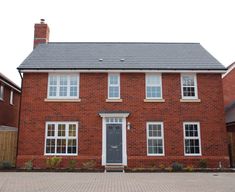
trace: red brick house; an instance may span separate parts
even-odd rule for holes
[[[19,87],[13,82],[11,80],[1,73],[0,74],[0,127],[4,128],[5,131],[6,127],[10,128],[17,128],[18,126],[19,115],[20,101],[20,97],[21,91]]]
[[[20,89],[17,85],[4,75],[0,72],[0,167],[2,166],[2,162],[6,161],[10,163],[11,163],[12,166],[15,166],[16,158],[17,139],[17,135],[19,119],[20,101],[21,90]]]
[[[217,167],[221,164],[225,167],[229,167],[229,162],[224,112],[222,84],[221,74],[225,72],[225,68],[198,43],[76,43],[49,43],[49,27],[43,21],[35,26],[35,33],[34,50],[17,69],[23,74],[22,93],[22,105],[21,110],[17,166],[22,167],[26,161],[34,159],[34,166],[38,168],[45,168],[45,158],[53,156],[59,156],[63,157],[62,166],[66,167],[69,159],[76,159],[78,168],[84,162],[94,160],[98,166],[118,165],[132,167],[145,167],[158,166],[162,164],[166,167],[177,161],[186,165],[193,165],[197,167],[200,159],[207,159],[209,167]]]
[[[235,63],[234,63],[229,66],[227,71],[223,76],[223,87],[224,97],[224,101],[226,120],[226,124],[227,128],[229,145],[230,161],[231,166],[235,167]]]

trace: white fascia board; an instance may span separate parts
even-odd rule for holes
[[[229,67],[225,74],[222,75],[222,79],[223,78],[227,75],[234,69],[235,69],[235,64],[234,64],[230,67]]]
[[[21,93],[21,92],[22,91],[17,88],[11,85],[2,79],[0,79],[1,82],[4,82],[2,83],[8,86],[18,92]]]
[[[57,69],[53,70],[50,69],[46,70],[42,69],[44,70],[37,69],[33,70],[21,69],[20,72],[25,73],[46,73],[56,72],[59,73],[69,73],[73,72],[86,73],[98,73],[96,72],[103,73],[109,73],[113,72],[124,73],[152,73],[150,72],[157,73],[218,73],[222,74],[226,73],[226,70],[143,70],[131,70],[125,69],[127,70],[107,69],[108,70],[100,69],[102,70],[96,69],[90,69],[92,70],[87,69],[81,70],[82,69],[76,70],[77,69],[72,70],[68,69],[69,70],[61,70]]]

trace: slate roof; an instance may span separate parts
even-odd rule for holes
[[[8,83],[12,86],[19,92],[21,92],[21,88],[12,81],[10,79],[0,72],[0,82],[2,80]]]
[[[18,68],[19,69],[87,69],[118,69],[129,70],[133,69],[152,70],[225,70],[225,67],[220,63],[198,43],[133,43],[97,42],[64,43],[49,42],[51,43],[38,45]]]
[[[233,101],[228,105],[225,107],[225,112],[226,116],[225,117],[226,123],[231,123],[235,122],[235,100]]]

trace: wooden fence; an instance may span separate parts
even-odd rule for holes
[[[15,166],[16,160],[17,141],[17,133],[18,133],[16,128],[12,128],[4,127],[0,126],[0,162],[3,161],[9,161],[11,162],[13,166]]]

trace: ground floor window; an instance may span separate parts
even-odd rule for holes
[[[50,154],[57,155],[75,155],[77,154],[78,144],[78,122],[47,122],[46,125],[46,133],[45,150],[45,154],[52,155]]]
[[[201,150],[200,133],[200,126],[198,122],[185,122],[184,125],[184,147],[185,155],[201,155]]]
[[[164,155],[164,146],[163,127],[163,123],[161,122],[147,122],[147,151],[148,155]]]

